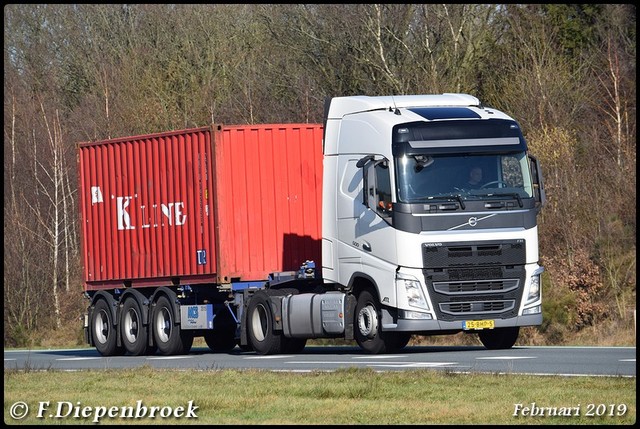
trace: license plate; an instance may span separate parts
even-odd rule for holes
[[[470,330],[489,329],[493,329],[495,326],[494,320],[471,320],[469,321],[463,321],[462,326],[463,330]]]

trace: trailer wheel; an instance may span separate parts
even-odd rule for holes
[[[124,353],[124,348],[117,345],[117,329],[113,322],[112,315],[108,303],[103,299],[99,299],[95,304],[92,314],[91,326],[93,342],[98,352],[104,356],[109,356],[120,355]]]
[[[381,329],[380,314],[380,305],[372,294],[367,290],[363,290],[358,297],[355,313],[355,337],[356,341],[361,348],[368,353],[375,354],[384,353],[393,351],[393,338],[389,335],[385,334]]]
[[[507,349],[511,348],[517,340],[519,333],[519,327],[507,327],[503,328],[498,328],[480,331],[478,335],[480,340],[485,347],[490,350]]]
[[[147,353],[148,333],[147,329],[142,322],[142,313],[139,305],[136,299],[130,296],[126,298],[122,310],[120,324],[122,342],[126,351],[134,356],[139,356]]]
[[[187,354],[192,346],[193,340],[193,332],[181,331],[180,326],[174,319],[174,315],[173,308],[169,300],[164,296],[160,296],[157,301],[152,313],[152,327],[155,343],[160,354],[165,355]]]
[[[273,327],[273,318],[269,296],[263,292],[257,292],[251,297],[247,311],[247,332],[252,348],[259,354],[264,355],[281,353],[283,334],[275,334]]]

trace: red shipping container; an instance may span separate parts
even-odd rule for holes
[[[132,287],[265,280],[270,272],[297,270],[308,258],[321,265],[322,126],[318,124],[272,124],[243,126],[214,126],[79,144],[79,190],[85,290],[94,290],[125,286]]]

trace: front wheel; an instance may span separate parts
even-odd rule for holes
[[[480,340],[485,347],[490,350],[509,349],[515,344],[519,334],[519,327],[506,327],[504,328],[498,328],[480,331],[478,335]]]
[[[360,293],[357,301],[355,313],[355,339],[359,346],[367,353],[375,354],[393,352],[402,341],[396,344],[392,333],[386,333],[381,330],[381,306],[371,292],[365,290]]]

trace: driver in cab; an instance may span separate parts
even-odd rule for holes
[[[481,185],[482,180],[483,176],[483,173],[481,168],[477,166],[474,166],[469,172],[469,177],[467,182],[467,186],[470,188],[479,188]]]

